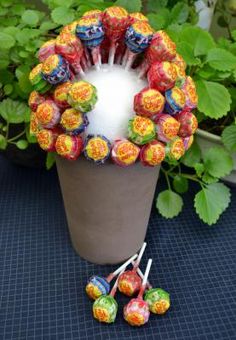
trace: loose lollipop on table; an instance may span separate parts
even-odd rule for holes
[[[137,293],[140,289],[142,283],[140,277],[137,273],[137,270],[139,266],[144,252],[147,244],[148,243],[144,242],[140,250],[137,260],[136,260],[132,270],[130,270],[126,271],[119,276],[118,284],[118,288],[120,292],[128,296],[132,296]]]
[[[55,44],[56,40],[54,39],[52,39],[42,44],[38,52],[38,58],[40,62],[44,62],[49,56],[55,54]]]
[[[103,295],[96,299],[94,303],[93,304],[93,314],[94,318],[98,320],[100,322],[108,323],[112,323],[115,321],[118,309],[118,305],[114,297],[117,290],[118,281],[119,277],[118,277],[109,295]]]
[[[65,134],[60,134],[57,139],[55,144],[56,152],[61,156],[69,160],[76,160],[80,155],[83,149],[83,141],[81,137],[82,136],[77,136]]]
[[[86,286],[86,292],[89,297],[94,300],[98,298],[102,295],[106,295],[109,294],[110,290],[110,282],[131,263],[136,259],[138,255],[136,254],[135,254],[117,269],[106,277],[102,277],[97,275],[92,276],[88,281],[87,285]]]
[[[126,32],[125,37],[125,41],[127,48],[123,61],[123,65],[125,65],[125,69],[128,70],[131,68],[136,56],[140,53],[144,52],[148,47],[151,41],[153,35],[153,31],[151,27],[147,22],[143,21],[136,21],[135,23],[130,26],[129,27]]]
[[[71,74],[68,61],[62,57],[63,56],[57,54],[53,54],[48,57],[44,62],[42,66],[42,78],[50,84],[54,85],[68,81],[71,77]]]
[[[55,47],[55,51],[67,60],[71,65],[76,74],[80,74],[79,75],[82,79],[85,75],[80,63],[83,55],[83,46],[79,38],[74,35],[75,34],[67,33],[62,33],[57,37]]]
[[[135,163],[139,155],[140,150],[138,146],[131,142],[126,139],[122,139],[120,140],[116,140],[112,148],[111,155],[113,162],[118,165],[122,167],[130,166],[131,165]]]
[[[164,160],[165,156],[165,145],[159,141],[155,140],[147,144],[142,147],[140,153],[140,159],[141,163],[145,166],[151,166],[151,167],[160,165],[160,163]]]
[[[149,259],[147,265],[141,287],[137,298],[135,298],[131,299],[129,303],[125,306],[123,311],[124,313],[124,319],[132,326],[141,326],[148,322],[150,314],[149,310],[149,306],[147,302],[143,300],[143,295],[146,288],[147,282],[148,277],[152,263],[152,259]]]
[[[160,288],[153,288],[151,284],[147,281],[146,290],[144,294],[144,300],[148,303],[149,309],[152,313],[161,315],[162,314],[166,313],[167,311],[170,307],[170,297],[169,293],[164,290]],[[143,280],[144,276],[140,269],[138,269],[138,274]]]
[[[78,22],[76,29],[76,34],[80,39],[83,43],[85,47],[91,50],[91,52],[94,64],[97,69],[100,69],[101,60],[100,47],[102,41],[103,41],[104,37],[104,33],[103,26],[101,20],[97,17],[82,17]]]
[[[106,36],[109,38],[110,42],[110,46],[109,57],[108,61],[109,65],[113,65],[117,44],[117,43],[122,37],[124,35],[127,28],[129,24],[129,17],[128,13],[124,8],[117,6],[111,6],[113,7],[109,7],[104,11],[102,20]]]

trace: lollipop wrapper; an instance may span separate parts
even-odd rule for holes
[[[118,165],[122,167],[125,167],[131,165],[135,163],[139,155],[140,149],[136,145],[129,141],[125,139],[121,140],[119,140],[114,143],[111,154],[112,160]]]
[[[91,84],[85,81],[78,81],[80,82],[75,82],[70,89],[68,93],[68,101],[71,106],[76,109],[82,112],[86,112],[91,111],[94,107],[97,101],[97,91],[95,87]]]
[[[39,105],[36,112],[36,116],[40,125],[45,128],[52,128],[56,126],[59,123],[60,119],[60,113],[59,109],[55,103],[51,100],[45,100],[44,102]]]
[[[148,322],[148,321],[150,314],[149,310],[148,303],[143,300],[144,299],[137,298],[135,299],[131,299],[129,303],[124,307],[124,317],[127,322],[132,326],[141,326]]]
[[[104,38],[104,32],[102,24],[100,19],[95,17],[82,17],[78,22],[76,29],[76,34],[80,39],[86,47],[91,48],[91,49],[96,47],[100,45]]]
[[[165,98],[163,96],[158,90],[150,88],[145,88],[137,94],[134,98],[134,111],[139,115],[144,116],[149,118],[153,118],[156,115],[160,114],[163,110],[165,102]]]
[[[118,283],[118,288],[120,292],[128,296],[132,296],[139,291],[142,283],[142,281],[141,279],[136,272],[131,271],[127,271],[120,275]]]
[[[189,137],[195,133],[198,127],[198,122],[196,116],[192,113],[188,111],[183,111],[174,116],[178,121],[180,125],[180,127],[178,133],[179,136],[184,138]]]
[[[56,53],[55,50],[55,39],[51,39],[43,44],[40,48],[38,54],[38,58],[40,62],[44,62],[49,56]]]
[[[37,140],[39,144],[39,145],[44,151],[51,152],[55,151],[55,145],[59,132],[57,129],[41,129],[37,134]]]
[[[170,115],[166,114],[161,114],[156,117],[155,121],[157,125],[157,132],[158,140],[162,141],[163,142],[168,142],[170,141],[178,135],[180,124],[177,119]]]
[[[106,36],[112,41],[114,42],[120,39],[124,34],[129,24],[129,18],[128,13],[124,8],[117,6],[111,6],[113,7],[108,7],[104,12],[103,16],[102,21],[105,31]]]
[[[153,32],[152,28],[150,27],[148,23],[141,21],[137,21],[127,29],[125,36],[125,42],[130,52],[134,53],[132,54],[137,54],[143,52],[149,45],[151,41]],[[131,56],[131,54],[129,54],[129,59]]]
[[[36,136],[40,129],[39,127],[39,123],[35,112],[31,111],[30,118],[30,135],[35,136]]]
[[[154,123],[148,118],[140,116],[134,116],[134,118],[130,119],[128,126],[128,136],[130,140],[136,144],[141,145],[142,145],[146,144],[156,138],[156,128]]]
[[[108,323],[113,323],[115,320],[118,308],[118,305],[116,301],[112,296],[108,295],[106,296],[102,296],[100,297],[94,302],[93,307],[93,314],[94,318],[101,322]]]
[[[60,124],[65,131],[74,135],[80,134],[81,133],[85,130],[88,125],[88,121],[87,116],[80,112],[72,108],[71,108],[64,111],[61,116]]]
[[[107,138],[101,135],[97,135],[95,136],[89,135],[86,139],[84,149],[84,154],[87,159],[94,162],[96,165],[104,164],[107,159],[109,158],[111,149],[111,144]]]
[[[185,95],[183,91],[177,87],[175,87],[165,92],[166,101],[165,108],[165,112],[171,115],[175,115],[177,112],[181,111],[185,107],[186,99]]]
[[[68,81],[71,77],[70,69],[68,61],[61,56],[56,54],[49,56],[44,62],[42,66],[42,75],[43,79],[49,83],[49,84],[54,85]]]
[[[164,159],[165,157],[165,148],[164,144],[156,140],[151,142],[150,143],[143,146],[140,153],[140,160],[144,166],[151,166],[151,167],[159,165]]]
[[[164,62],[156,62],[152,64],[149,70],[147,75],[149,84],[149,86],[154,88],[162,92],[164,92],[170,89],[175,86],[175,83],[177,79],[177,72],[176,65],[173,64],[167,61],[162,61]]]
[[[64,83],[59,85],[55,88],[53,96],[55,102],[58,106],[59,107],[63,109],[67,108],[70,106],[68,102],[68,94],[70,89],[72,85],[72,83],[70,82],[66,82]]]
[[[147,51],[146,55],[149,65],[156,61],[164,61],[164,60],[168,61],[172,61],[176,56],[176,45],[164,31],[159,31],[154,34],[150,45]]]
[[[192,145],[194,140],[194,136],[192,135],[189,137],[182,138],[184,144],[184,148],[186,152]]]
[[[83,147],[83,141],[81,137],[79,136],[72,136],[65,134],[60,134],[57,139],[55,145],[57,153],[62,157],[63,157],[69,160],[76,160],[80,155],[82,151]]]
[[[184,155],[185,151],[184,143],[182,138],[178,137],[175,138],[167,144],[166,149],[166,156],[171,160],[178,160]]]
[[[86,286],[86,292],[89,297],[94,300],[95,300],[100,297],[100,296],[109,294],[110,290],[110,285],[105,278],[97,276],[92,276],[89,280]]]
[[[194,82],[192,78],[189,76],[187,77],[186,77],[184,82],[181,88],[184,94],[186,99],[185,110],[191,110],[197,107],[198,100],[198,96],[196,91],[196,87]]]
[[[148,290],[147,290],[144,297],[144,300],[148,303],[149,309],[152,313],[157,314],[163,314],[169,309],[170,305],[170,297],[168,293],[167,292],[160,288],[153,288]]]

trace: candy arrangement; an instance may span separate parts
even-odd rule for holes
[[[198,125],[197,119],[192,112],[197,106],[197,95],[195,85],[191,77],[186,75],[186,64],[182,57],[177,53],[175,44],[164,31],[154,32],[143,13],[128,13],[124,8],[113,6],[103,11],[95,10],[87,12],[78,20],[64,27],[56,38],[44,43],[39,50],[38,55],[40,63],[32,69],[29,78],[34,90],[29,97],[29,104],[31,111],[31,134],[35,135],[41,148],[46,151],[55,152],[62,157],[75,161],[82,153],[88,160],[98,164],[103,164],[109,160],[118,166],[125,167],[133,164],[139,160],[145,166],[157,166],[165,159],[178,160],[192,144],[194,134]],[[132,83],[124,83],[125,88],[116,80],[106,85],[107,77],[113,72],[124,77],[129,74]],[[131,96],[122,110],[115,108],[124,100],[120,93],[126,92]],[[109,110],[105,115],[101,100],[109,102]],[[99,86],[92,85],[96,76],[102,79]]]
[[[143,274],[139,267],[141,260],[147,244],[145,242],[139,252],[139,255],[136,254],[129,259],[116,270],[105,278],[97,275],[90,277],[86,286],[86,294],[94,301],[92,309],[94,318],[103,323],[111,323],[115,322],[118,309],[118,304],[115,299],[115,295],[118,287],[119,292],[133,298],[124,306],[123,313],[124,319],[132,326],[141,326],[148,322],[151,313],[160,315],[166,313],[170,306],[170,298],[167,292],[160,288],[152,288],[151,284],[148,281],[148,277],[152,263],[152,259],[149,259],[146,268],[144,275]],[[110,288],[110,283],[118,274],[118,276],[112,288]],[[134,265],[131,270],[126,270],[126,267],[130,264]]]

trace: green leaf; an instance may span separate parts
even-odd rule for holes
[[[40,30],[44,32],[47,32],[49,30],[55,29],[59,25],[51,21],[47,21],[43,22],[40,26]]]
[[[176,216],[181,212],[183,205],[183,201],[181,197],[181,196],[170,190],[166,190],[158,194],[158,196],[156,202],[156,207],[161,215],[166,218],[172,218]]]
[[[210,147],[205,153],[204,151],[203,157],[205,168],[207,171],[211,176],[219,178],[227,175],[232,171],[233,167],[233,162],[232,158],[226,150],[222,147]]]
[[[198,110],[204,113],[208,117],[216,119],[220,118],[224,116],[228,113],[230,109],[231,99],[230,95],[226,87],[221,84],[204,80],[196,80],[195,83],[197,88],[198,98],[199,98],[198,103]]]
[[[227,149],[231,152],[236,152],[236,125],[234,124],[235,125],[231,125],[225,128],[223,132],[221,137],[224,144]]]
[[[2,70],[0,73],[0,79],[1,83],[5,84],[3,85],[7,84],[12,81],[14,77],[12,73],[7,70]]]
[[[115,5],[123,7],[129,12],[137,12],[141,11],[142,5],[142,1],[140,0],[131,0],[133,1],[127,0],[117,0],[115,3]]]
[[[231,30],[231,35],[235,42],[236,40],[236,29],[232,31]]]
[[[26,10],[22,15],[22,21],[23,23],[32,27],[38,26],[36,25],[38,24],[40,17],[39,19],[39,15],[37,11],[31,10]]]
[[[10,84],[6,84],[3,89],[4,89],[5,96],[6,94],[7,96],[11,94],[13,90],[13,86]]]
[[[173,182],[173,186],[176,192],[180,193],[184,193],[188,191],[188,180],[182,176],[180,175],[176,175],[174,178]]]
[[[53,165],[54,165],[56,160],[55,157],[55,153],[53,152],[48,152],[47,155],[46,162],[46,166],[47,170],[51,169]]]
[[[151,13],[147,15],[149,22],[152,28],[157,31],[163,29],[165,27],[165,23],[166,23],[164,18],[158,14],[152,13]]]
[[[0,114],[2,117],[4,119],[10,123],[14,123],[16,124],[21,123],[25,121],[25,116],[27,112],[28,114],[28,107],[25,103],[17,101],[15,101],[9,98],[7,98],[0,103]]]
[[[14,39],[15,35],[21,30],[17,27],[11,26],[7,26],[9,27],[4,28],[3,32],[12,36],[13,36]]]
[[[9,34],[2,32],[0,32],[0,49],[5,49],[7,50],[11,48],[15,45],[15,39]]]
[[[222,15],[218,17],[217,22],[220,27],[227,27],[228,25],[228,23],[223,15]]]
[[[208,183],[206,184],[210,184],[215,183],[219,181],[219,178],[214,177],[209,174],[210,173],[205,172],[203,176],[202,177],[203,182]]]
[[[7,142],[6,138],[2,135],[0,133],[0,148],[1,150],[5,150],[7,146]]]
[[[212,49],[208,52],[206,61],[207,61],[210,66],[215,69],[222,71],[226,71],[231,70],[236,68],[236,57],[231,53],[221,48],[216,48]]]
[[[229,94],[230,92],[232,102],[231,105],[231,110],[232,112],[236,112],[236,87],[231,87],[233,88],[228,88]]]
[[[182,24],[187,21],[189,14],[189,6],[186,4],[182,2],[177,2],[173,8],[172,7],[171,14],[171,19],[172,23],[177,23]]]
[[[209,185],[196,194],[194,201],[194,205],[197,213],[202,220],[209,225],[215,224],[221,215],[228,206],[230,202],[230,197],[231,197],[229,188],[227,188],[224,184],[220,183],[215,183]]]
[[[19,79],[19,84],[20,88],[24,93],[28,94],[32,92],[33,90],[33,88],[29,80],[29,76],[28,73],[26,73],[22,74],[18,79]]]
[[[36,136],[35,136],[31,134],[30,133],[29,125],[27,125],[26,130],[26,136],[27,140],[30,144],[37,143],[37,139]]]
[[[168,2],[168,0],[149,0],[148,3],[147,8],[148,12],[159,12],[159,10],[166,7]],[[130,2],[133,0],[129,0]]]
[[[188,26],[188,27],[183,28],[183,29],[180,33],[180,38],[179,36],[180,41],[184,41],[188,43],[193,46],[194,54],[195,56],[206,55],[210,49],[215,47],[215,43],[211,35],[207,32],[197,27]]]
[[[75,17],[75,13],[74,10],[68,8],[64,6],[62,6],[54,9],[51,14],[52,19],[55,23],[59,24],[64,25],[68,24],[73,21]]]
[[[200,59],[195,57],[194,54],[193,47],[188,43],[183,41],[182,43],[181,41],[177,43],[177,51],[184,59],[187,64],[191,66],[200,64]]]
[[[18,148],[22,150],[26,149],[28,146],[28,141],[26,140],[20,140],[16,142],[17,149]]]
[[[194,166],[194,168],[198,177],[201,177],[203,173],[205,168],[204,165],[205,164],[200,163],[196,163]]]
[[[200,162],[201,158],[201,152],[200,148],[197,143],[193,143],[193,144],[189,150],[187,150],[187,151],[183,157],[181,158],[181,162],[185,165],[189,167],[194,167],[195,164]]]

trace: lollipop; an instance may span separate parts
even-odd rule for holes
[[[84,154],[87,159],[91,161],[93,161],[97,164],[104,164],[107,159],[109,158],[111,149],[111,144],[109,140],[104,136],[100,135],[88,135],[85,142],[84,150]]]
[[[118,309],[118,305],[114,297],[117,290],[118,278],[117,279],[109,295],[103,295],[96,299],[94,303],[93,304],[93,314],[94,318],[98,320],[100,322],[108,323],[112,323],[115,321]]]
[[[83,42],[84,46],[90,49],[92,54],[93,61],[97,69],[101,68],[100,67],[101,60],[100,51],[100,45],[104,38],[104,33],[102,24],[100,19],[95,17],[82,17],[78,22],[76,29],[76,34],[80,39]]]
[[[181,87],[184,83],[186,78],[186,74],[185,70],[181,67],[173,63],[172,63],[174,66],[176,70],[177,76],[176,82],[176,86]]]
[[[68,33],[61,33],[57,38],[55,47],[56,53],[60,54],[63,57],[70,63],[75,72],[75,73],[79,73],[80,77],[84,77],[84,72],[81,67],[80,62],[81,59],[83,54],[83,46],[81,42],[74,34]]]
[[[116,140],[114,143],[111,154],[112,159],[114,163],[122,167],[125,167],[131,165],[135,163],[139,155],[140,150],[138,146],[137,146],[131,142],[125,139],[121,139],[123,140]]]
[[[166,114],[162,114],[158,116],[155,121],[157,125],[157,132],[158,140],[162,141],[163,142],[168,142],[178,135],[180,124],[173,116]]]
[[[177,136],[167,144],[166,149],[166,153],[167,157],[171,160],[178,160],[184,155],[185,151],[185,149],[183,139]]]
[[[189,137],[182,138],[184,144],[184,148],[186,152],[189,148],[190,148],[193,143],[194,139],[193,135],[192,135]]]
[[[51,85],[46,82],[43,78],[42,71],[43,64],[41,63],[40,63],[32,69],[29,75],[29,79],[32,85],[34,90],[42,94],[48,91],[51,87]]]
[[[125,306],[123,311],[124,313],[124,319],[132,326],[141,326],[148,322],[149,316],[150,316],[149,307],[147,302],[143,300],[143,294],[145,290],[147,282],[147,280],[150,270],[152,262],[150,258],[147,265],[139,294],[137,298],[131,299],[129,303]]]
[[[198,123],[197,119],[194,114],[188,111],[181,111],[181,112],[175,115],[175,117],[178,121],[180,123],[180,127],[178,133],[179,136],[185,138],[185,137],[189,137],[195,133],[197,129],[198,125]]]
[[[81,137],[80,136],[76,136],[64,134],[60,134],[57,139],[56,142],[55,147],[58,154],[63,157],[69,160],[75,160],[78,158],[82,151],[83,147],[83,141]]]
[[[134,100],[134,110],[138,115],[145,116],[149,118],[153,118],[153,116],[154,116],[161,113],[164,107],[165,102],[165,98],[163,96],[158,90],[150,88],[144,88],[142,91],[135,95]]]
[[[41,148],[46,151],[49,152],[55,151],[55,144],[59,134],[59,130],[57,129],[41,129],[37,134],[37,140]]]
[[[28,104],[30,108],[32,111],[36,111],[39,104],[40,104],[45,100],[44,96],[40,95],[37,91],[32,91],[30,95],[28,100]]]
[[[145,166],[156,166],[158,165],[164,160],[165,156],[165,148],[164,144],[158,141],[155,140],[151,142],[150,143],[143,146],[140,153],[140,159],[141,163]]]
[[[85,112],[91,111],[94,107],[96,103],[97,99],[97,92],[96,87],[95,87],[91,84],[85,81],[80,81],[73,83],[68,93],[68,101],[71,106],[80,111]]]
[[[128,71],[129,70],[137,54],[138,54],[146,50],[149,45],[151,41],[153,33],[152,29],[148,23],[144,21],[137,21],[129,27],[126,32],[125,37],[125,42],[127,47],[127,51],[125,55],[124,60],[125,67]]]
[[[52,39],[48,41],[44,43],[43,43],[38,52],[38,58],[40,62],[44,62],[50,55],[55,54],[55,39]]]
[[[155,314],[163,314],[169,309],[170,305],[170,298],[169,293],[168,293],[164,290],[160,288],[152,288],[152,287],[149,282],[147,282],[147,286],[148,290],[146,290],[144,296],[144,300],[148,303],[150,311]],[[142,280],[144,276],[140,269],[138,269],[138,273]]]
[[[174,59],[173,58],[172,63],[176,64],[179,67],[184,70],[186,70],[187,66],[186,62],[184,60],[180,54],[176,53],[176,55]]]
[[[147,244],[144,242],[142,247],[140,250],[137,260],[136,260],[132,270],[130,270],[126,271],[119,276],[118,284],[118,288],[120,292],[128,296],[132,296],[140,290],[142,282],[141,281],[140,277],[137,273],[137,267],[138,269],[140,263]]]
[[[129,14],[130,20],[130,25],[131,25],[137,21],[142,21],[148,23],[149,21],[147,17],[140,12],[134,12]]]
[[[148,118],[136,115],[135,117],[129,120],[128,131],[128,136],[130,140],[136,144],[141,145],[143,145],[155,139],[156,135],[156,128],[154,123]]]
[[[165,95],[166,99],[165,111],[170,114],[173,115],[180,111],[185,107],[185,103],[186,101],[184,92],[179,88],[177,87],[173,87],[173,88],[167,91],[166,91]]]
[[[72,34],[76,34],[76,29],[78,22],[78,20],[75,21],[63,27],[60,33],[61,34],[68,33]]]
[[[54,91],[53,98],[55,102],[58,106],[59,107],[63,109],[67,108],[70,106],[68,102],[68,93],[72,85],[72,83],[68,81],[68,82],[63,83],[57,86],[55,90]]]
[[[198,96],[196,90],[195,84],[193,80],[190,76],[187,76],[181,88],[184,94],[185,94],[186,100],[185,110],[191,110],[197,107],[198,100]]]
[[[148,72],[147,76],[149,84],[149,86],[154,88],[162,92],[164,92],[170,89],[175,86],[175,83],[177,79],[177,74],[176,65],[173,64],[167,61],[164,61],[160,62],[154,62],[151,66]]]
[[[50,56],[44,61],[42,68],[42,73],[44,80],[53,85],[68,81],[69,80],[71,76],[68,61],[63,58],[62,56],[55,54],[54,54]]]
[[[36,136],[39,130],[39,123],[37,119],[36,114],[35,112],[31,111],[30,116],[30,135],[32,136]]]
[[[88,121],[87,116],[82,113],[72,108],[69,108],[64,111],[61,116],[60,124],[62,127],[66,132],[74,134],[74,135],[82,133],[86,128],[88,125]]]
[[[84,18],[99,18],[101,21],[103,14],[103,12],[102,11],[98,9],[93,9],[95,10],[90,10],[85,12],[83,15]]]
[[[101,296],[101,295],[105,295],[109,294],[110,290],[110,282],[120,273],[134,260],[137,258],[137,254],[135,254],[117,269],[113,272],[109,274],[105,279],[105,277],[97,276],[98,275],[93,276],[89,279],[87,284],[86,287],[86,292],[89,297],[94,300],[95,300]]]
[[[60,120],[60,113],[59,109],[55,103],[51,100],[45,100],[44,102],[39,105],[36,112],[36,116],[40,125],[45,128],[51,128],[58,124]]]
[[[146,57],[140,68],[139,78],[140,77],[141,77],[145,74],[148,69],[150,65],[157,61],[172,61],[176,56],[176,45],[164,31],[157,31],[153,36],[151,43],[146,52]]]
[[[110,47],[109,60],[109,64],[113,66],[116,49],[116,45],[117,41],[121,39],[121,38],[124,34],[129,24],[129,17],[128,13],[124,8],[116,6],[113,6],[106,9],[105,10],[103,16],[103,24],[105,31],[106,36],[108,37],[111,43]]]

